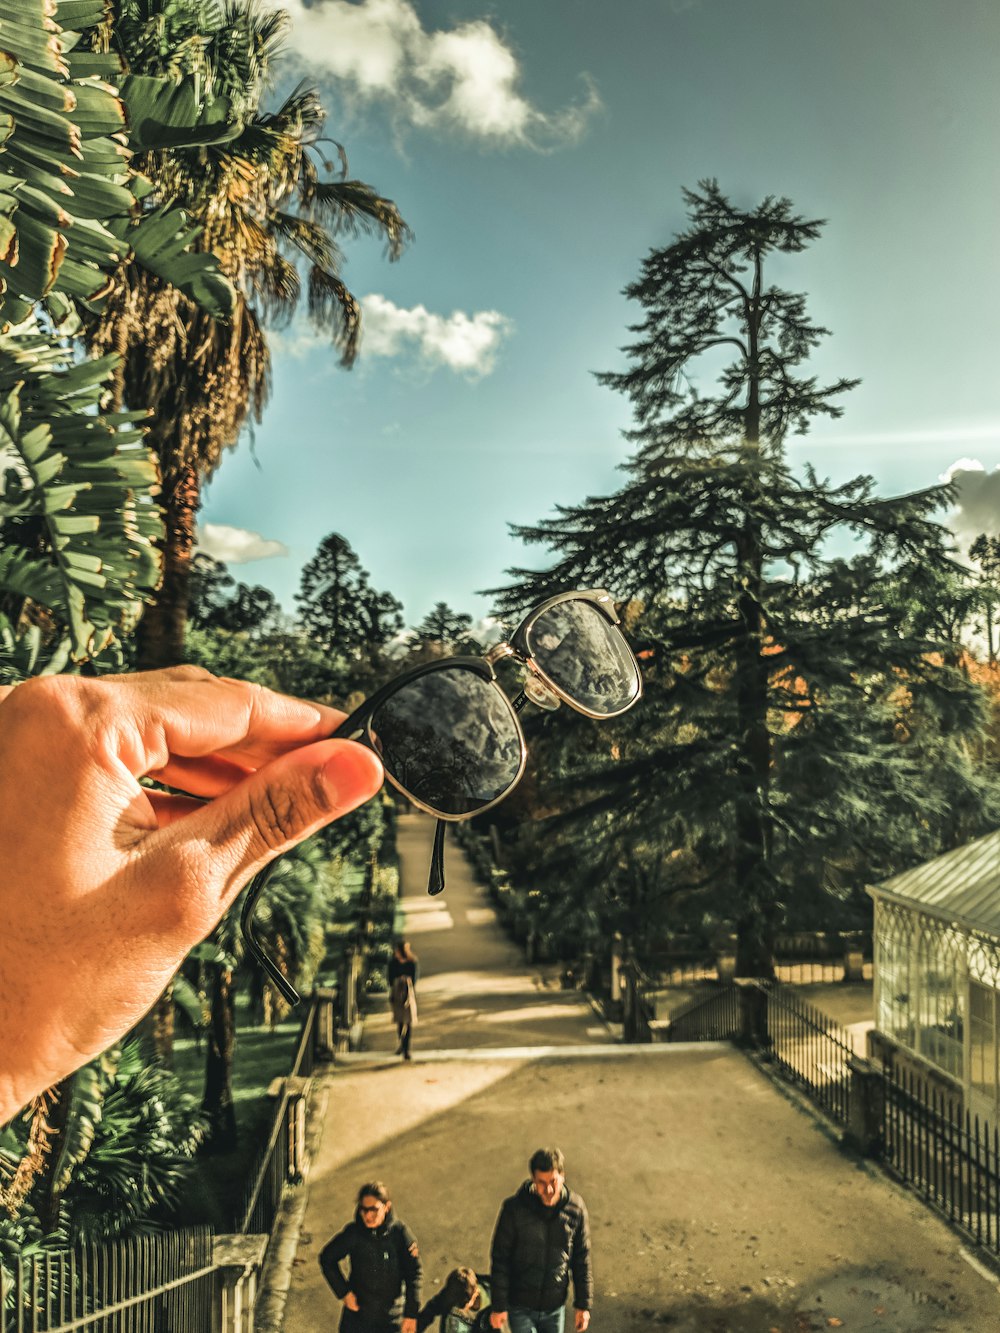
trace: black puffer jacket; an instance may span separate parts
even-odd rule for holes
[[[439,1333],[446,1333],[449,1313],[459,1308],[459,1303],[465,1299],[464,1291],[451,1290],[447,1284],[442,1290],[437,1293],[420,1312],[418,1319],[418,1333],[422,1333],[431,1326],[435,1318],[440,1317]],[[476,1314],[467,1318],[462,1317],[462,1327],[468,1329],[470,1333],[490,1333],[490,1280],[476,1275],[482,1295],[482,1306]]]
[[[593,1298],[593,1282],[590,1247],[589,1221],[585,1204],[579,1195],[565,1187],[558,1203],[550,1207],[542,1203],[528,1179],[517,1192],[502,1204],[491,1244],[492,1309],[503,1312],[514,1306],[550,1311],[558,1309],[565,1303],[570,1275],[573,1279],[575,1309],[590,1310]]]
[[[338,1298],[342,1300],[350,1290],[354,1292],[362,1315],[372,1322],[401,1317],[416,1318],[420,1308],[422,1268],[416,1240],[406,1224],[396,1219],[390,1207],[381,1226],[372,1230],[364,1224],[358,1211],[355,1219],[329,1241],[319,1256],[319,1262],[325,1278]],[[349,1260],[349,1275],[346,1279],[340,1265],[345,1258]]]

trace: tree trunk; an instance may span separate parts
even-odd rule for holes
[[[231,1151],[237,1145],[238,1135],[231,1084],[235,1037],[235,997],[232,968],[217,967],[211,997],[211,1010],[204,1093],[202,1107],[209,1119],[208,1151],[220,1153]]]
[[[166,1069],[173,1069],[173,1063],[175,1026],[175,1014],[173,996],[173,981],[171,981],[145,1016],[136,1027],[136,1033],[152,1051],[157,1062]]]
[[[746,516],[736,542],[738,582],[741,590],[736,602],[743,630],[736,652],[737,726],[737,791],[735,877],[741,908],[737,920],[736,977],[774,978],[773,952],[777,910],[775,887],[771,867],[771,833],[769,803],[772,750],[768,726],[769,672],[764,652],[766,631],[762,594],[764,580],[762,540],[755,502],[758,479],[752,468],[745,503]],[[760,428],[761,418],[759,344],[762,274],[760,254],[756,254],[753,291],[746,310],[748,345],[748,393],[744,432],[747,460],[752,466],[760,460]]]
[[[163,546],[163,578],[154,603],[146,609],[138,628],[136,669],[145,670],[176,665],[185,660],[185,643],[191,562],[194,544],[195,522],[200,502],[200,478],[196,465],[184,465],[175,475],[164,476],[161,502],[166,529]]]
[[[743,532],[745,547],[741,554],[741,571],[745,589],[738,602],[747,632],[738,650],[736,673],[738,732],[735,876],[741,909],[737,919],[736,977],[774,978],[773,958],[776,906],[770,859],[769,787],[771,762],[771,739],[767,724],[769,672],[763,650],[762,610],[759,599],[762,573],[759,541],[749,522]]]

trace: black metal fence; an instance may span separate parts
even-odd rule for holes
[[[855,1054],[850,1035],[837,1023],[794,993],[774,984],[759,983],[755,988],[763,1003],[763,1026],[757,1039],[759,1044],[787,1078],[801,1087],[837,1122],[846,1125],[849,1119],[851,1074],[850,1061]]]
[[[244,1234],[272,1234],[286,1187],[300,1180],[299,1163],[303,1160],[306,1129],[305,1096],[292,1080],[308,1079],[315,1070],[318,1020],[318,1001],[314,995],[310,1001],[303,1019],[290,1078],[284,1085],[278,1099],[268,1140],[259,1154],[250,1177],[242,1208],[235,1221],[235,1229]]]
[[[318,1024],[318,1002],[314,995],[310,999],[303,1019],[291,1072],[291,1077],[310,1077],[314,1072],[316,1061],[316,1032]]]
[[[885,1166],[940,1211],[975,1244],[1000,1257],[1000,1144],[997,1129],[960,1109],[953,1098],[911,1069],[898,1068],[891,1060],[884,1065],[884,1097],[882,1159]]]
[[[664,1035],[667,1042],[686,1042],[734,1040],[740,1036],[742,1017],[738,988],[731,984],[700,1000],[670,1022]]]
[[[215,1325],[217,1280],[210,1229],[196,1228],[130,1237],[104,1246],[86,1245],[63,1251],[44,1251],[0,1260],[0,1333],[209,1333]],[[306,1132],[304,1082],[315,1072],[320,1021],[319,1002],[314,995],[304,1015],[292,1068],[278,1098],[270,1134],[252,1171],[243,1204],[233,1221],[234,1229],[245,1234],[272,1234],[286,1187],[299,1180]]]
[[[104,1246],[84,1245],[65,1251],[36,1253],[6,1260],[0,1267],[0,1325],[4,1333],[196,1333],[209,1333],[213,1326],[215,1283],[211,1233],[202,1227],[187,1230],[128,1237]]]
[[[236,1229],[245,1234],[269,1235],[273,1230],[286,1186],[295,1181],[296,1174],[291,1165],[295,1159],[294,1142],[296,1136],[304,1131],[304,1102],[302,1098],[289,1096],[287,1092],[281,1095],[268,1141],[264,1148],[248,1189]]]
[[[1000,1259],[1000,1131],[963,1108],[960,1088],[946,1089],[906,1063],[884,1058],[880,1074],[877,1062],[858,1060],[849,1032],[781,983],[747,982],[724,987],[702,999],[667,1025],[664,1035],[667,1041],[736,1040],[764,1057],[767,1064],[796,1085],[836,1123],[852,1129],[853,1141],[878,1159],[891,1174],[912,1187],[967,1239],[994,1259]],[[881,1097],[872,1098],[872,1079],[881,1089]]]

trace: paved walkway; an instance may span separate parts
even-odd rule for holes
[[[489,894],[474,878],[466,856],[449,829],[445,855],[446,892],[436,897],[427,896],[426,887],[434,825],[429,817],[413,814],[400,817],[397,837],[404,930],[420,960],[417,1024],[412,1045],[414,1058],[427,1051],[452,1051],[471,1048],[516,1048],[608,1042],[609,1031],[579,992],[560,989],[556,965],[531,968],[525,964],[523,952],[499,927]],[[364,1050],[391,1053],[398,1042],[387,1003],[369,1015],[365,1027]]]
[[[911,1195],[889,1183],[879,1171],[844,1154],[803,1104],[781,1093],[751,1061],[728,1045],[620,1047],[609,1042],[603,1025],[577,994],[560,990],[555,976],[528,967],[497,928],[486,895],[471,880],[458,847],[448,849],[446,896],[428,902],[424,895],[431,823],[413,815],[400,822],[403,898],[409,933],[421,959],[420,1022],[412,1064],[393,1057],[395,1035],[383,1010],[366,1031],[369,1049],[317,1080],[313,1121],[315,1148],[291,1272],[282,1333],[333,1333],[340,1306],[325,1286],[316,1261],[323,1243],[353,1215],[355,1191],[363,1181],[381,1177],[421,1243],[427,1297],[456,1263],[485,1268],[499,1200],[518,1186],[534,1148],[555,1142],[566,1152],[570,1181],[587,1199],[591,1214],[597,1286],[592,1333],[635,1333],[665,1326],[677,1333],[797,1333],[834,1327],[905,1333],[977,1333],[1000,1326],[997,1281],[977,1269],[955,1236]]]

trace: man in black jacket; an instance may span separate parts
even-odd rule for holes
[[[422,1268],[416,1239],[404,1222],[394,1216],[391,1201],[384,1185],[377,1181],[364,1184],[359,1191],[355,1219],[330,1240],[321,1253],[319,1260],[324,1276],[338,1298],[344,1302],[339,1333],[417,1333],[417,1316],[420,1309]],[[345,1277],[340,1264],[346,1258],[349,1262],[349,1275]]]
[[[529,1163],[532,1178],[502,1204],[494,1232],[491,1256],[492,1282],[491,1328],[498,1331],[507,1325],[510,1333],[563,1333],[569,1278],[573,1279],[576,1333],[584,1333],[589,1328],[593,1288],[588,1214],[583,1199],[565,1186],[565,1159],[558,1148],[536,1150]]]

